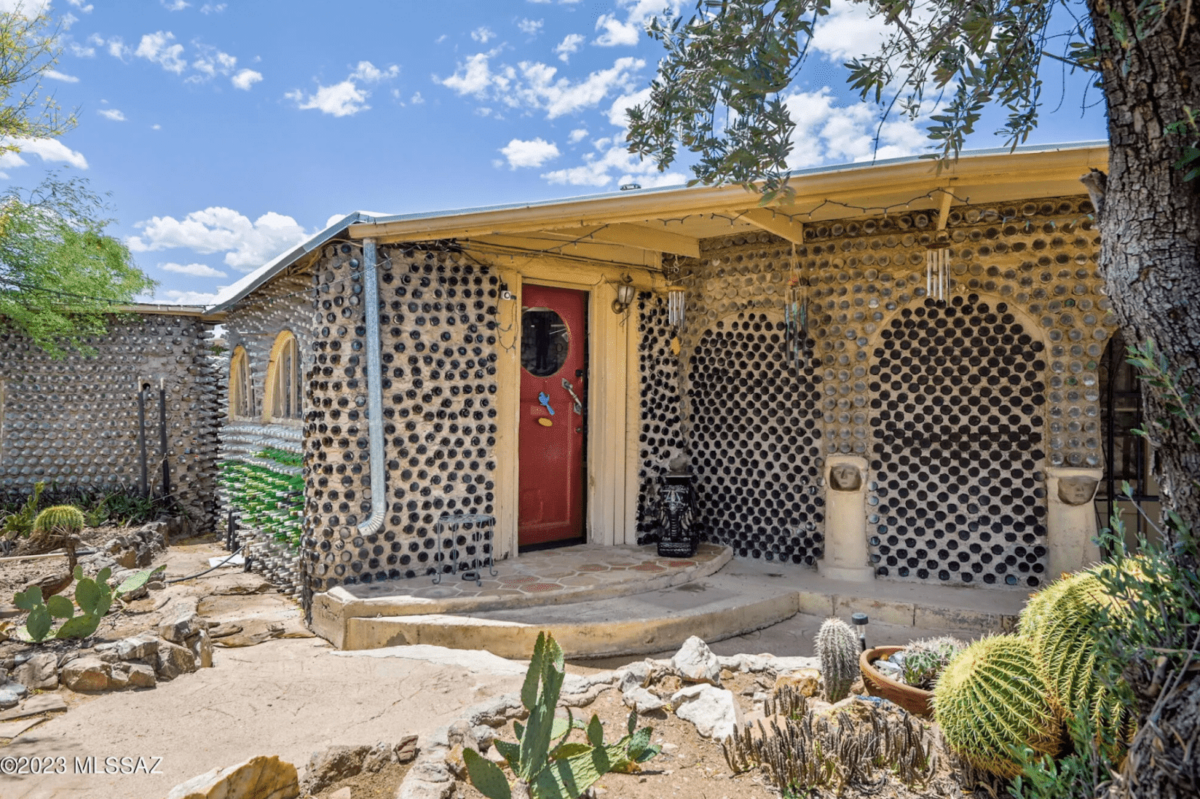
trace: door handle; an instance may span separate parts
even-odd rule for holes
[[[583,411],[583,406],[582,402],[575,392],[571,383],[566,378],[562,378],[562,387],[570,394],[574,402],[573,410],[578,415],[582,415]]]
[[[551,416],[555,415],[555,412],[549,402],[549,396],[544,392],[540,392],[538,396],[539,403],[546,408]]]

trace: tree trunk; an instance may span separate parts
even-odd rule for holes
[[[1139,15],[1138,0],[1088,0],[1107,101],[1110,155],[1107,189],[1098,217],[1101,240],[1100,265],[1118,320],[1136,342],[1152,339],[1182,381],[1182,388],[1200,392],[1200,181],[1184,182],[1184,171],[1174,167],[1183,146],[1196,136],[1167,133],[1166,125],[1188,119],[1188,109],[1200,112],[1200,26],[1195,19],[1200,3],[1175,2],[1157,29],[1147,15],[1161,6],[1145,3]],[[1196,795],[1197,758],[1186,743],[1200,737],[1200,683],[1186,674],[1150,717],[1139,718],[1140,729],[1114,787],[1118,796],[1164,799]],[[1163,395],[1144,383],[1142,393],[1163,505],[1176,511],[1200,536],[1200,447],[1190,442],[1190,429],[1184,419],[1172,418],[1168,426],[1151,427],[1153,420],[1167,417]],[[1114,19],[1128,31],[1149,30],[1121,45]],[[1182,569],[1193,572],[1200,564],[1180,563]],[[1146,692],[1147,685],[1133,684],[1134,692]],[[1133,669],[1146,676],[1154,669]],[[1185,20],[1185,5],[1193,9]]]
[[[1119,321],[1138,343],[1151,338],[1168,359],[1172,370],[1182,372],[1184,386],[1195,390],[1200,383],[1200,179],[1184,182],[1184,172],[1174,166],[1183,145],[1194,137],[1166,133],[1167,124],[1187,119],[1187,108],[1200,112],[1200,26],[1195,19],[1200,3],[1196,4],[1181,48],[1179,36],[1184,24],[1182,3],[1176,4],[1157,33],[1121,46],[1108,17],[1110,13],[1124,18],[1129,29],[1136,28],[1137,0],[1089,0],[1107,101],[1110,154],[1107,194],[1097,220],[1101,234],[1100,265]],[[1188,441],[1190,430],[1177,418],[1168,429],[1151,430],[1156,472],[1165,502],[1200,532],[1200,448]],[[1147,420],[1166,416],[1161,396],[1143,386]]]

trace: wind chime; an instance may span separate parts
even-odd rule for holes
[[[926,297],[933,299],[940,304],[944,304],[946,300],[946,294],[950,286],[950,275],[949,242],[934,242],[928,246],[926,254],[927,279],[926,286]]]
[[[670,285],[668,289],[668,323],[678,331],[682,331],[685,318],[685,288],[680,285]],[[679,280],[680,270],[678,263],[678,256],[676,256],[674,264],[670,271],[669,278],[673,284]]]
[[[804,363],[804,348],[807,340],[808,304],[807,282],[801,274],[796,256],[796,244],[792,241],[792,247],[788,288],[788,293],[785,310],[786,346],[788,360],[798,375]]]

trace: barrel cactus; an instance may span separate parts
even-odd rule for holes
[[[38,546],[49,544],[55,539],[66,539],[79,534],[85,526],[84,514],[76,507],[65,505],[48,507],[41,511],[35,519],[32,534],[32,539]]]
[[[852,628],[842,620],[835,618],[829,618],[823,623],[816,636],[815,643],[828,701],[837,702],[849,695],[850,690],[860,674],[858,664],[861,645]]]
[[[1062,743],[1061,724],[1047,697],[1048,691],[1039,671],[1032,645],[1025,638],[1009,635],[982,638],[959,653],[942,674],[934,689],[935,716],[947,743],[961,756],[975,766],[1004,777],[1016,777],[1022,769],[1013,758],[1015,752],[1027,746],[1037,754],[1056,755]]]
[[[1106,592],[1102,572],[1117,567],[1104,565],[1062,579],[1035,596],[1022,614],[1020,629],[1032,645],[1042,679],[1050,689],[1049,698],[1058,713],[1067,720],[1082,716],[1089,721],[1100,740],[1109,742],[1119,750],[1128,733],[1132,720],[1113,685],[1106,682],[1106,670],[1097,658],[1101,648],[1100,636],[1106,607],[1112,616],[1119,618],[1120,610]]]

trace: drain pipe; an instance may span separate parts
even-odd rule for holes
[[[366,350],[367,361],[366,374],[368,384],[367,403],[372,513],[370,517],[358,525],[358,532],[365,536],[378,532],[383,525],[387,507],[383,410],[381,349],[376,242],[375,238],[364,238],[363,243],[363,295],[367,341]]]

